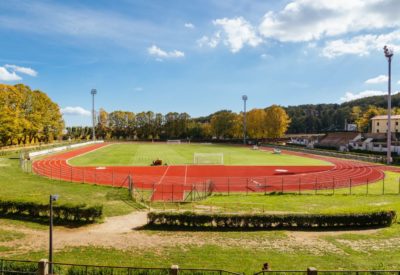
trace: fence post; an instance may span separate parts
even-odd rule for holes
[[[399,179],[399,185],[398,192],[400,195],[400,176]]]
[[[179,273],[179,266],[177,265],[172,265],[170,269],[170,274],[173,275],[178,275]]]
[[[382,195],[384,195],[385,187],[385,176],[384,174],[382,181]]]
[[[38,263],[38,269],[37,274],[40,275],[48,275],[48,266],[49,268],[48,260],[46,259],[41,259]]]
[[[246,195],[248,195],[248,193],[249,183],[248,178],[246,178]]]
[[[350,195],[352,195],[352,179],[350,178],[349,182],[350,180]]]
[[[333,179],[333,196],[335,193],[335,178],[333,177],[332,181]]]
[[[318,179],[316,176],[315,181],[314,187],[315,195],[317,195],[317,191],[318,191],[317,187],[318,183]]]
[[[369,190],[369,180],[367,177],[367,186],[366,193],[368,196]]]
[[[301,177],[299,177],[299,187],[298,185],[299,189],[298,192],[299,190],[299,195],[301,195]]]
[[[283,194],[284,190],[284,186],[283,188],[284,184],[284,179],[285,178],[281,177],[281,193]]]
[[[74,167],[70,166],[70,182],[72,182],[73,172],[73,168]]]
[[[174,184],[172,184],[172,202],[174,202]]]
[[[83,169],[83,183],[85,183],[85,166]]]
[[[313,267],[309,267],[308,269],[307,267],[307,275],[317,275],[318,273],[317,269]]]
[[[114,166],[112,169],[112,187],[114,187]]]
[[[230,196],[230,179],[228,176],[227,180],[228,178],[228,196]]]
[[[265,176],[264,181],[264,195],[268,194],[267,193],[267,179]]]

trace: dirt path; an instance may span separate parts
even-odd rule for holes
[[[257,249],[271,249],[282,252],[288,252],[305,251],[317,255],[329,252],[337,254],[346,254],[343,250],[332,243],[324,239],[325,236],[333,236],[350,233],[363,234],[373,234],[378,230],[329,232],[305,232],[289,231],[282,234],[270,232],[238,232],[233,234],[221,232],[183,231],[160,231],[138,230],[147,223],[147,212],[134,212],[128,215],[108,218],[101,224],[90,225],[76,229],[57,227],[54,231],[54,250],[62,250],[68,247],[95,246],[100,247],[122,249],[135,248],[150,249],[155,253],[167,247],[200,246],[214,244],[225,247],[243,247]],[[0,222],[0,229],[24,233],[25,237],[10,241],[0,242],[0,246],[13,248],[8,252],[0,252],[0,256],[12,255],[35,251],[46,250],[48,246],[48,230],[33,229],[9,224]]]

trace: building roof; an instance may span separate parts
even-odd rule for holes
[[[376,116],[370,119],[375,120],[384,120],[386,119],[387,121],[388,117],[387,115],[379,115],[377,116]],[[391,118],[394,119],[400,119],[400,115],[392,115]]]

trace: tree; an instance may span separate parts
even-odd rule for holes
[[[270,138],[278,138],[284,136],[287,130],[290,123],[290,118],[282,107],[275,105],[273,105],[265,109],[266,115],[266,129],[267,137]]]
[[[213,135],[219,139],[222,138],[230,138],[237,137],[238,135],[238,130],[240,126],[240,117],[238,114],[234,113],[231,111],[224,110],[217,113],[212,116],[211,121],[211,128]]]
[[[267,127],[266,118],[266,111],[263,109],[253,109],[247,113],[246,118],[247,129],[247,133],[250,138],[259,139],[263,138],[267,136],[267,130],[266,125]]]

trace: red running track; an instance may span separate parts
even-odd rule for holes
[[[307,190],[329,189],[360,185],[375,182],[382,179],[386,170],[398,171],[399,169],[375,164],[288,151],[283,151],[282,153],[323,160],[333,164],[329,166],[235,166],[213,165],[186,165],[153,167],[149,166],[87,167],[73,167],[68,164],[68,159],[98,149],[108,144],[96,144],[90,146],[51,156],[40,160],[34,161],[32,170],[37,174],[51,178],[69,181],[124,187],[128,187],[129,177],[133,180],[134,188],[152,191],[152,200],[161,201],[182,201],[191,192],[195,193],[220,192],[289,192]],[[288,170],[284,172],[277,172],[277,170]]]

